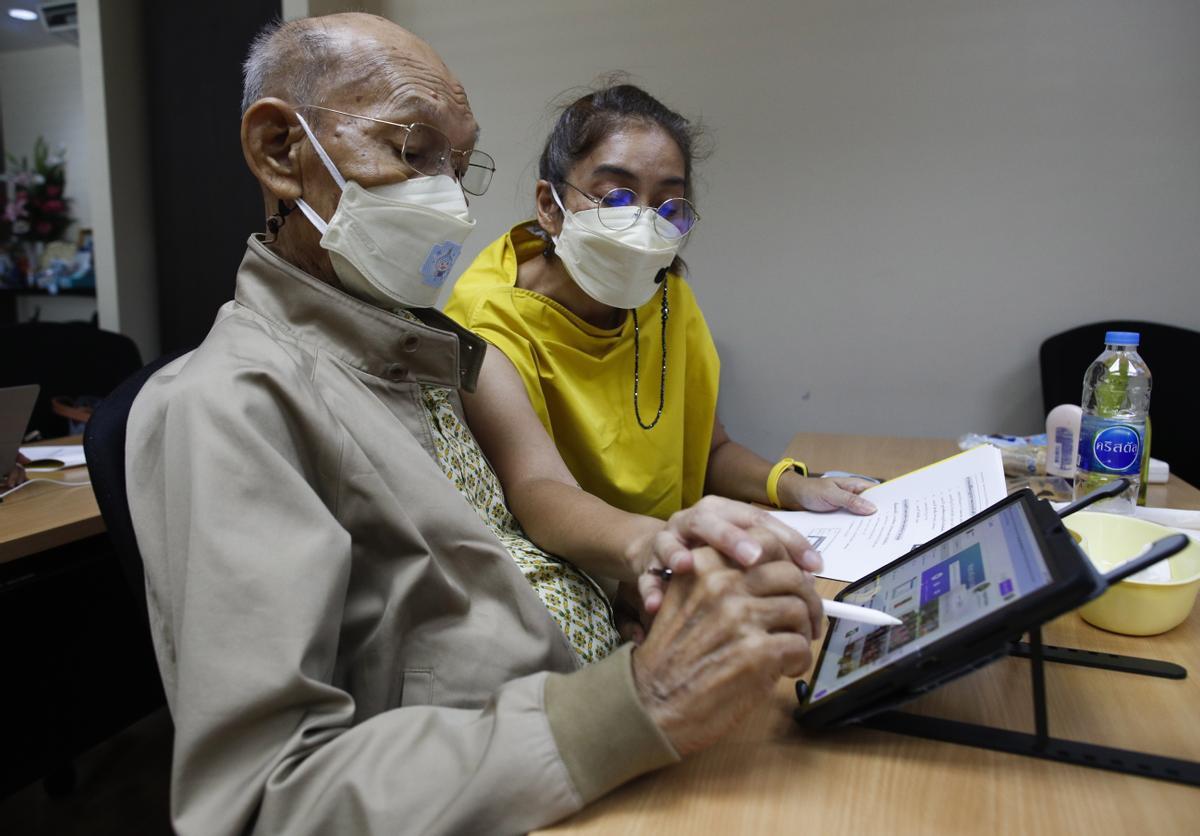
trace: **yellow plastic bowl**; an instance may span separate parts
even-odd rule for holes
[[[1182,623],[1190,614],[1200,589],[1200,546],[1193,540],[1185,549],[1167,560],[1170,573],[1170,581],[1148,582],[1129,579],[1120,582],[1100,597],[1078,609],[1082,618],[1097,627],[1121,634],[1143,636],[1163,633]],[[1097,512],[1077,512],[1063,521],[1067,528],[1082,538],[1081,547],[1102,574],[1140,554],[1146,545],[1174,533],[1170,529],[1133,517]]]

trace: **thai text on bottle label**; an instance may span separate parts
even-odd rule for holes
[[[1081,424],[1077,466],[1078,470],[1119,475],[1137,475],[1140,471],[1141,458],[1140,453],[1144,428],[1135,424],[1113,419],[1106,419],[1084,414]]]

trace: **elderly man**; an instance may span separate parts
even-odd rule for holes
[[[486,188],[488,158],[473,151],[478,130],[462,88],[429,46],[379,17],[340,15],[286,23],[260,35],[247,62],[242,142],[247,162],[263,187],[268,232],[250,239],[235,293],[201,346],[152,377],[134,404],[128,425],[127,472],[133,521],[143,555],[156,650],[176,730],[171,810],[179,834],[288,833],[508,832],[528,830],[570,813],[630,778],[709,745],[771,691],[778,678],[805,670],[821,608],[786,536],[769,532],[752,509],[717,504],[676,515],[663,530],[630,545],[669,560],[672,547],[722,525],[755,537],[763,558],[744,570],[707,549],[695,550],[693,571],[675,578],[642,645],[612,650],[605,604],[584,576],[525,541],[488,485],[494,480],[462,422],[457,388],[473,386],[484,344],[430,308],[471,222],[460,191]]]

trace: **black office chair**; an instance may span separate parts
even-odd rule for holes
[[[0,714],[20,719],[15,729],[9,729],[0,752],[0,798],[40,776],[47,793],[56,798],[68,794],[75,784],[74,760],[78,755],[161,707],[166,701],[152,647],[141,558],[134,535],[125,489],[126,422],[132,403],[149,376],[179,354],[166,356],[119,382],[95,410],[84,431],[84,444],[92,487],[108,530],[108,538],[89,538],[57,548],[43,556],[24,558],[21,572],[0,579],[0,623],[8,640],[2,649],[5,662],[21,687],[7,688],[0,697]]]
[[[1091,362],[1103,349],[1105,332],[1110,330],[1135,331],[1142,335],[1138,352],[1146,361],[1153,376],[1150,414],[1152,423],[1151,451],[1154,456],[1167,461],[1173,473],[1194,484],[1200,482],[1200,452],[1191,436],[1196,422],[1195,408],[1198,383],[1193,367],[1200,357],[1200,332],[1174,326],[1142,321],[1115,320],[1084,325],[1050,337],[1042,344],[1039,352],[1044,410],[1048,411],[1060,403],[1080,403],[1084,373]]]
[[[187,351],[181,350],[166,355],[140,369],[117,386],[95,409],[86,427],[83,442],[93,491],[123,572],[132,590],[141,619],[148,625],[148,617],[142,560],[137,544],[130,513],[126,488],[125,467],[125,450],[127,422],[132,405],[142,387],[155,372]]]
[[[89,323],[28,322],[0,327],[0,386],[36,383],[42,387],[27,429],[38,430],[46,439],[66,435],[70,432],[68,420],[53,410],[50,398],[63,396],[74,397],[82,396],[105,397],[119,384],[142,366],[140,354],[134,342],[125,335],[102,330]]]

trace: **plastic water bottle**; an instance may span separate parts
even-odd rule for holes
[[[1074,493],[1077,499],[1120,477],[1128,478],[1132,486],[1116,498],[1096,505],[1097,510],[1131,514],[1138,494],[1151,389],[1151,372],[1136,350],[1140,340],[1138,332],[1110,332],[1105,335],[1105,349],[1089,367],[1083,381],[1082,412]]]

